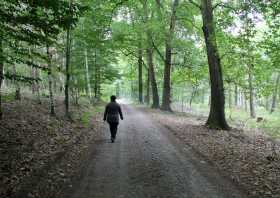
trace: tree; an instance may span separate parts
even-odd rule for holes
[[[179,0],[174,0],[172,6],[171,11],[172,9],[171,14],[169,28],[168,32],[166,32],[165,45],[165,52],[164,69],[164,73],[163,92],[161,109],[168,111],[171,111],[170,102],[171,104],[171,80],[170,82],[171,75],[172,55],[172,43],[175,29],[176,19],[176,14],[177,8],[179,5]]]
[[[200,8],[202,17],[203,25],[203,31],[205,42],[207,54],[209,68],[211,91],[211,97],[210,112],[206,124],[208,126],[211,128],[227,130],[231,129],[226,122],[225,113],[225,101],[223,80],[221,62],[216,41],[215,25],[214,21],[212,0],[201,0],[201,6],[191,1],[190,2],[196,6]]]
[[[54,2],[26,1],[19,3],[15,1],[4,0],[0,2],[0,26],[1,44],[2,48],[1,53],[3,63],[11,64],[20,63],[47,71],[48,69],[30,61],[30,56],[34,56],[41,59],[42,62],[46,62],[47,58],[45,53],[33,50],[31,51],[28,49],[32,46],[39,46],[44,47],[47,45],[49,46],[56,42],[57,37],[62,30],[66,28],[69,24],[74,25],[82,13],[84,8],[77,3],[72,3],[72,17],[68,18],[68,13],[69,7],[66,1],[60,0]],[[3,74],[2,77],[23,81],[37,81],[33,78],[8,74]],[[5,46],[8,50],[2,50]],[[13,54],[18,54],[17,56],[13,56]]]
[[[3,116],[2,103],[2,85],[4,77],[3,71],[4,67],[4,63],[3,50],[3,40],[2,35],[0,32],[1,37],[0,38],[0,120],[1,120]]]
[[[159,108],[159,101],[158,88],[157,84],[156,77],[153,60],[153,53],[154,55],[153,44],[152,31],[149,25],[149,16],[148,12],[147,1],[145,0],[143,4],[144,15],[145,19],[147,42],[147,61],[149,69],[149,73],[152,90],[152,97],[153,99],[152,108]]]

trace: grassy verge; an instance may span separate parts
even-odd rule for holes
[[[83,110],[81,116],[80,114],[80,119],[81,123],[85,126],[89,126],[92,121],[93,118],[99,114],[101,114],[104,110],[104,105],[106,105],[102,102],[98,102],[98,103],[91,104],[87,103],[88,104],[82,104],[82,106]]]
[[[262,107],[257,107],[256,112],[257,118],[251,118],[248,112],[241,108],[228,108],[227,106],[226,111],[227,120],[232,127],[247,130],[254,132],[260,132],[265,134],[274,139],[280,139],[280,110],[277,111],[272,114]],[[209,106],[206,104],[192,104],[192,108],[186,107],[182,108],[180,105],[174,106],[173,110],[180,112],[184,111],[184,113],[178,113],[187,116],[193,116],[197,118],[206,120],[209,112]]]

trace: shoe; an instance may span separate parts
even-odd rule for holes
[[[111,143],[114,143],[114,138],[111,138]]]

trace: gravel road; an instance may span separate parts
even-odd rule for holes
[[[177,139],[170,134],[167,129],[152,122],[146,114],[129,105],[124,105],[123,108],[125,120],[120,124],[117,138],[115,143],[110,143],[108,127],[104,128],[103,137],[95,142],[95,151],[84,168],[82,178],[74,183],[71,189],[66,190],[65,197],[78,198],[219,198],[246,197],[233,183],[223,177],[210,165],[198,156],[188,146],[184,145]]]

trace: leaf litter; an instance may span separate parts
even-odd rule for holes
[[[169,131],[177,137],[187,145],[192,147],[196,151],[204,158],[213,164],[223,173],[234,181],[238,185],[247,191],[249,197],[274,198],[280,198],[280,147],[279,140],[272,139],[264,134],[259,132],[259,133],[234,129],[230,131],[224,131],[212,130],[204,126],[205,120],[188,114],[184,114],[168,113],[157,110],[142,108],[142,110],[149,113],[152,119],[169,129]]]
[[[62,187],[66,185],[71,186],[71,180],[77,175],[82,162],[85,157],[87,148],[99,134],[99,128],[102,125],[99,120],[101,115],[99,113],[92,115],[88,126],[82,124],[80,116],[76,116],[70,121],[64,118],[64,114],[62,101],[57,101],[56,112],[56,117],[50,117],[47,100],[40,105],[32,100],[24,100],[19,102],[11,102],[3,104],[5,114],[4,118],[0,123],[0,197],[27,197],[34,198],[38,197],[42,198],[47,197],[59,197]],[[73,115],[81,115],[89,109],[85,106],[71,108]]]

